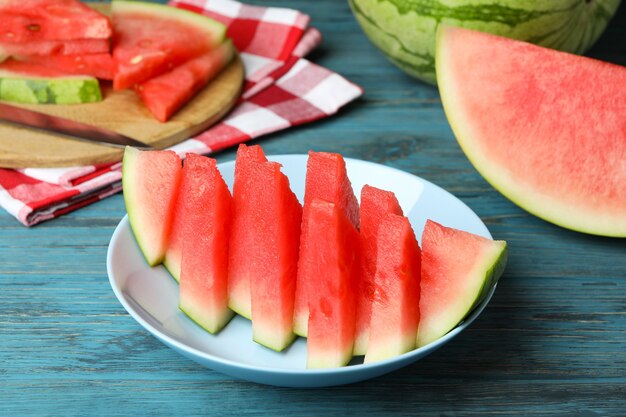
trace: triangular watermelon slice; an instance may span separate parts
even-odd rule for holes
[[[227,40],[215,49],[190,60],[161,75],[150,79],[135,88],[142,101],[158,121],[165,122],[180,108],[185,104],[213,78],[221,71],[234,55],[234,48],[231,41]]]
[[[108,53],[110,50],[110,41],[107,39],[77,39],[73,40],[45,40],[16,43],[2,42],[0,39],[0,59],[10,56],[33,55],[43,56],[56,55],[70,55],[93,54]]]
[[[504,270],[507,259],[507,244],[503,241],[495,241],[467,232],[443,226],[431,220],[427,220],[422,236],[421,278],[420,285],[420,317],[417,340],[417,347],[425,346],[445,335],[467,316],[473,307],[477,305],[494,282],[498,280]]]
[[[376,273],[373,282],[374,294],[371,306],[371,317],[367,349],[364,360],[365,363],[379,361],[403,354],[415,348],[419,319],[420,281],[420,264],[421,260],[420,249],[408,218],[401,215],[390,213],[381,219],[377,237]]]
[[[439,29],[437,40],[436,65],[437,79],[446,115],[462,149],[481,175],[510,200],[539,217],[566,228],[592,234],[626,238],[626,68],[501,37],[465,29],[444,26]]]
[[[183,223],[182,238],[183,242],[182,253],[182,265],[180,277],[180,309],[201,326],[211,333],[219,332],[235,314],[228,308],[227,274],[228,270],[228,244],[230,228],[232,198],[227,186],[218,170],[215,159],[193,154],[188,154],[184,164],[179,204],[176,211],[182,213]]]
[[[152,3],[125,1],[114,1],[111,8],[114,27],[113,48],[113,56],[117,65],[117,72],[114,79],[114,89],[118,90],[134,86],[170,70],[175,67],[214,48],[224,41],[226,29],[224,25],[208,17],[183,9]]]
[[[307,291],[307,281],[315,279],[316,275],[313,271],[316,266],[306,261],[313,258],[309,255],[308,223],[309,219],[308,208],[311,202],[317,198],[333,203],[349,220],[353,226],[358,228],[359,220],[359,206],[348,177],[344,159],[340,154],[334,153],[310,151],[307,163],[301,237],[296,292],[294,318],[294,332],[303,337],[307,337],[308,331],[309,313]]]
[[[82,75],[89,75],[98,78],[108,80],[112,80],[115,70],[114,63],[112,57],[109,53],[96,53],[94,54],[56,55],[38,56],[40,55],[19,55],[13,57],[15,60],[29,64],[44,65],[49,68],[61,71],[67,74]]]
[[[180,157],[173,151],[143,151],[130,147],[126,147],[123,160],[122,177],[124,199],[130,224],[139,246],[149,265],[153,266],[162,262],[165,255],[180,184],[182,165]]]
[[[4,42],[20,43],[36,41],[55,40],[97,39],[109,39],[112,34],[112,27],[109,18],[77,0],[1,0],[0,5],[0,39]]]
[[[394,193],[365,184],[361,191],[360,212],[360,237],[362,268],[362,275],[359,280],[357,302],[357,312],[356,335],[354,350],[354,355],[364,355],[367,351],[371,318],[371,310],[374,297],[374,277],[376,272],[378,239],[378,233],[382,222],[389,213],[400,215],[404,214]]]

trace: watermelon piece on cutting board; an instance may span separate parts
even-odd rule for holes
[[[123,160],[122,177],[124,199],[130,225],[139,246],[149,265],[154,266],[161,263],[165,255],[180,184],[182,165],[180,157],[174,151],[143,151],[130,147],[126,147]]]
[[[152,78],[141,84],[136,85],[135,89],[143,102],[158,121],[165,122],[180,108],[185,104],[229,63],[234,55],[234,47],[231,40],[227,40],[215,49],[190,60],[159,76]]]
[[[422,248],[419,310],[420,317],[417,341],[417,347],[424,346],[442,337],[456,326],[482,299],[486,292],[499,278],[504,270],[507,259],[507,244],[503,241],[495,241],[463,231],[443,226],[431,220],[427,220],[422,236]]]
[[[112,28],[109,18],[77,0],[3,0],[0,4],[0,42],[18,43],[48,40],[105,39],[111,38]]]
[[[230,320],[234,314],[228,307],[228,292],[227,288],[228,272],[228,244],[230,228],[232,199],[227,186],[218,170],[215,159],[188,153],[184,164],[179,202],[177,209],[184,221],[181,234],[182,240],[182,255],[179,297],[179,308],[199,325],[211,333],[218,333]]]
[[[266,162],[250,161],[248,166],[250,175],[245,203],[248,207],[241,211],[247,214],[244,224],[254,238],[247,243],[251,246],[238,247],[238,253],[247,253],[246,265],[250,275],[251,313],[253,340],[276,351],[281,351],[291,344],[295,337],[293,330],[294,303],[302,208],[297,198],[290,188],[288,179],[281,171],[281,165],[275,162]]]
[[[374,278],[376,271],[378,239],[378,233],[380,225],[388,213],[400,215],[404,214],[393,192],[379,189],[366,184],[361,191],[360,208],[360,237],[362,268],[362,275],[359,279],[357,301],[357,313],[356,336],[354,351],[354,355],[363,355],[367,352],[371,315],[371,308],[374,297]]]
[[[390,213],[382,218],[378,229],[377,240],[376,270],[373,282],[374,293],[371,305],[371,315],[368,345],[364,360],[365,363],[379,361],[403,354],[415,348],[419,319],[420,281],[420,270],[421,254],[414,232],[407,218],[401,215]]]
[[[10,56],[37,55],[38,56],[61,55],[73,55],[92,54],[109,53],[110,49],[110,41],[107,39],[75,39],[73,40],[47,40],[16,43],[0,42],[0,59]]]
[[[254,231],[248,224],[249,220],[253,215],[254,207],[248,204],[255,189],[251,165],[255,162],[268,162],[261,147],[257,145],[251,146],[240,144],[238,148],[234,173],[233,196],[233,225],[231,231],[229,258],[229,305],[231,309],[240,315],[249,319],[251,318],[251,297],[250,282],[251,276],[254,272],[254,268],[248,256],[250,248],[257,250],[254,246],[256,239]]]
[[[213,49],[223,42],[225,38],[226,26],[203,15],[182,9],[159,4],[127,1],[113,1],[111,8],[114,28],[113,45],[113,56],[118,68],[113,83],[115,90],[128,88],[164,73],[181,64]]]
[[[95,102],[103,100],[98,80],[92,76],[72,75],[43,65],[31,64],[9,59],[0,63],[0,99],[9,101],[33,104],[75,104]]]
[[[463,151],[482,176],[507,198],[538,217],[563,227],[586,233],[626,238],[626,68],[604,62],[560,52],[526,43],[470,30],[443,26],[437,34],[437,78],[446,115]]]
[[[307,166],[306,176],[301,239],[300,246],[294,317],[294,330],[297,335],[307,337],[308,318],[307,281],[316,278],[313,272],[315,266],[307,262],[309,247],[307,234],[309,229],[308,224],[309,220],[308,207],[312,200],[316,198],[331,202],[337,206],[349,220],[354,227],[358,228],[359,220],[359,206],[346,171],[345,161],[340,154],[323,152],[316,152],[310,151]]]
[[[86,75],[106,80],[112,80],[115,72],[115,66],[112,57],[109,53],[96,53],[94,54],[70,55],[50,55],[46,56],[34,55],[19,55],[12,57],[17,61],[36,65],[45,66],[51,69],[57,70],[66,74],[81,75]]]
[[[346,365],[352,359],[356,322],[356,288],[360,270],[358,231],[339,205],[315,197],[309,204],[309,221],[305,224],[309,250],[301,254],[303,262],[310,266],[311,279],[306,280],[307,289],[308,311],[307,368],[332,368]]]

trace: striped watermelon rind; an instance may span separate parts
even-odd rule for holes
[[[0,100],[32,104],[76,104],[102,101],[102,95],[98,80],[93,77],[86,76],[46,77],[34,77],[0,70]]]
[[[563,51],[580,54],[588,50],[602,34],[619,6],[621,0],[595,0],[591,1],[565,0],[538,1],[532,0],[404,0],[348,0],[354,14],[368,38],[382,51],[389,60],[410,75],[435,85],[435,36],[439,25],[443,23],[460,27],[470,28],[503,36],[526,41]]]

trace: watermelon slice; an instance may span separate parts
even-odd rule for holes
[[[174,151],[140,151],[134,148],[126,147],[123,160],[122,177],[124,199],[130,224],[139,246],[149,265],[153,266],[161,263],[164,257],[171,226],[181,175],[182,165],[180,157]]]
[[[373,282],[374,290],[374,297],[371,307],[371,325],[367,350],[364,361],[366,363],[387,359],[415,349],[419,317],[420,273],[420,249],[408,219],[404,216],[390,213],[383,218],[378,229],[377,244],[376,271]]]
[[[361,191],[360,220],[360,236],[362,267],[362,275],[359,280],[357,303],[357,313],[356,336],[354,355],[365,355],[368,345],[372,303],[374,294],[374,279],[376,268],[378,233],[380,225],[389,213],[402,215],[403,213],[395,196],[392,192],[365,185]]]
[[[356,288],[358,276],[360,272],[359,258],[358,231],[346,216],[344,211],[339,205],[316,198],[308,204],[309,220],[306,224],[309,250],[303,253],[305,264],[311,265],[311,276],[316,278],[306,280],[309,309],[307,351],[307,368],[326,368],[344,366],[352,359],[355,334],[356,316]]]
[[[32,55],[13,56],[13,58],[18,61],[30,64],[43,65],[49,68],[60,71],[67,74],[80,75],[87,75],[106,80],[112,80],[115,70],[114,62],[110,53],[98,53],[94,54],[72,55],[50,55],[46,56]]]
[[[254,188],[251,165],[256,161],[261,162],[267,162],[266,158],[261,147],[257,145],[248,147],[244,144],[240,144],[237,153],[234,175],[233,196],[233,225],[231,231],[229,258],[229,307],[238,314],[249,319],[251,318],[251,301],[250,278],[254,271],[254,265],[250,262],[249,251],[259,251],[254,246],[256,240],[255,233],[248,223],[254,212],[254,207],[249,204]]]
[[[248,247],[238,248],[240,253],[244,249],[247,254],[247,263],[250,276],[251,309],[253,340],[276,351],[283,351],[295,338],[293,331],[293,314],[302,207],[289,186],[289,180],[281,171],[281,165],[274,162],[263,162],[251,161],[249,166],[250,174],[245,204],[249,207],[241,212],[249,214],[245,222],[253,238]]]
[[[314,266],[303,261],[311,258],[307,253],[309,249],[308,238],[307,234],[309,217],[307,208],[311,201],[316,198],[322,199],[336,204],[339,210],[342,210],[353,226],[358,227],[359,217],[359,206],[346,171],[345,162],[341,154],[310,151],[307,166],[301,239],[297,281],[294,320],[294,332],[302,337],[307,337],[308,315],[307,287],[306,281],[316,277],[313,271]]]
[[[228,267],[228,244],[231,214],[231,196],[227,186],[217,168],[216,160],[193,154],[187,154],[182,172],[181,205],[178,209],[183,212],[184,225],[182,232],[182,261],[180,279],[180,299],[179,308],[197,323],[211,333],[219,332],[230,320],[234,314],[228,307],[227,275]]]
[[[46,40],[102,39],[109,39],[112,34],[112,27],[108,18],[77,0],[2,0],[0,4],[0,41],[5,42],[19,43]]]
[[[443,226],[433,221],[427,220],[422,237],[422,250],[420,294],[420,319],[417,340],[417,347],[425,346],[445,335],[467,316],[474,306],[478,304],[492,283],[498,280],[505,268],[507,257],[507,246],[505,241],[495,241],[466,232]]]
[[[167,244],[166,252],[163,260],[163,264],[175,281],[180,283],[181,266],[182,262],[183,230],[185,222],[183,212],[182,210],[177,209],[174,213],[172,221],[171,229]],[[175,205],[177,207],[183,204],[182,199],[182,193],[179,191]]]
[[[30,64],[9,59],[0,63],[0,99],[10,101],[32,104],[52,103],[57,104],[75,104],[102,101],[102,96],[98,80],[93,77],[72,75],[40,65]]]
[[[208,17],[178,8],[158,4],[127,1],[114,1],[111,8],[114,27],[113,48],[113,56],[117,64],[117,72],[114,78],[114,89],[118,90],[131,87],[170,70],[188,60],[209,51],[223,42],[226,29],[224,25]]]
[[[531,213],[560,226],[585,233],[626,238],[626,68],[525,43],[461,28],[442,27],[437,38],[437,76],[444,109],[461,148],[482,176],[506,197]]]
[[[110,41],[107,39],[76,39],[72,40],[47,40],[16,43],[2,42],[0,39],[0,56],[11,56],[34,55],[42,56],[55,55],[74,55],[91,54],[108,53],[110,50]]]
[[[136,86],[136,90],[144,103],[157,120],[165,122],[181,107],[222,70],[222,68],[234,57],[234,49],[232,41],[228,40],[215,49],[190,60],[176,67],[172,70]]]

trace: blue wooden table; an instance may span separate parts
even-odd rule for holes
[[[273,0],[272,5],[297,7],[311,15],[313,24],[323,32],[326,41],[309,58],[348,77],[366,89],[365,97],[347,108],[337,117],[263,138],[262,143],[268,154],[303,153],[311,149],[340,152],[346,156],[373,161],[411,172],[444,187],[468,204],[483,219],[495,237],[510,242],[510,262],[493,299],[481,317],[459,337],[434,354],[400,371],[366,382],[335,388],[310,390],[282,389],[241,381],[201,367],[161,344],[124,312],[110,288],[104,266],[109,237],[126,211],[120,194],[56,220],[28,229],[3,212],[0,216],[0,416],[35,415],[233,415],[302,416],[306,415],[365,416],[429,414],[434,415],[565,415],[583,416],[626,415],[626,240],[595,237],[564,230],[533,217],[506,200],[479,176],[460,150],[447,123],[435,88],[413,81],[390,65],[366,40],[351,16],[346,1],[322,0],[312,2]],[[591,55],[626,65],[626,9],[625,5]],[[234,150],[216,155],[220,162],[234,159]]]

